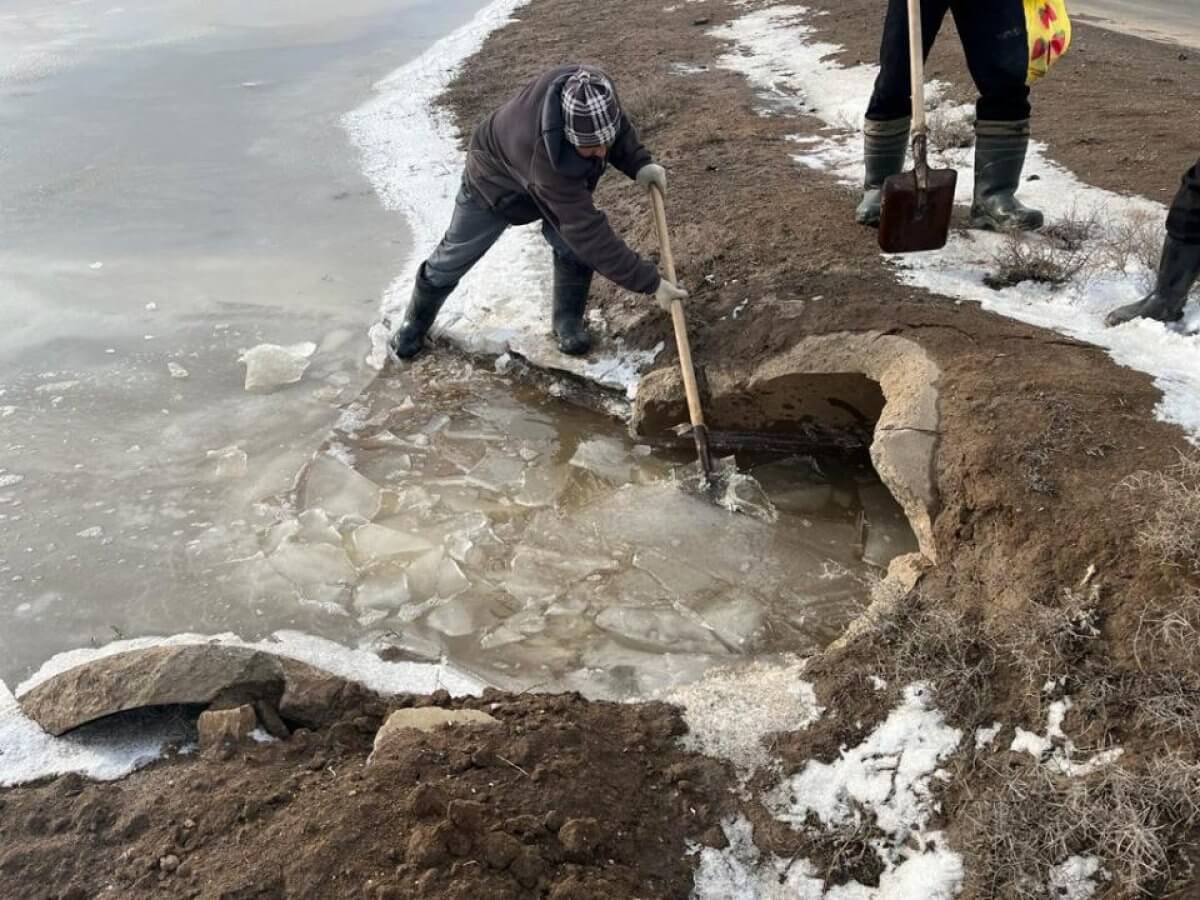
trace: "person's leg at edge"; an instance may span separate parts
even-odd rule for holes
[[[549,224],[544,222],[542,231],[553,252],[553,292],[552,325],[560,351],[569,355],[584,355],[591,349],[591,338],[584,321],[584,316],[594,271],[577,258],[560,236]]]
[[[1190,290],[1200,276],[1200,159],[1185,175],[1167,216],[1167,233],[1153,290],[1140,301],[1114,310],[1106,319],[1106,324],[1112,326],[1143,317],[1165,322],[1175,322],[1182,318]]]
[[[978,3],[973,0],[954,0],[952,7],[971,75],[979,92],[977,107],[974,196],[970,216],[971,227],[993,230],[1034,230],[1042,226],[1044,217],[1041,211],[1024,206],[1016,197],[1029,146],[1031,109],[1027,82],[1029,50],[1024,8],[1021,0],[994,0],[990,3]]]
[[[391,339],[391,349],[401,360],[415,357],[423,347],[425,338],[447,298],[470,269],[482,258],[508,227],[507,222],[483,204],[464,179],[457,196],[451,223],[437,248],[418,269],[412,294],[403,322]]]
[[[911,81],[909,57],[907,6],[905,0],[889,0],[880,47],[880,69],[868,107],[864,124],[864,159],[865,173],[862,199],[856,210],[856,220],[862,224],[874,226],[879,224],[882,185],[886,178],[902,171],[908,144],[911,121]],[[927,57],[934,43],[949,5],[949,0],[925,0],[922,4],[922,37],[924,53]]]

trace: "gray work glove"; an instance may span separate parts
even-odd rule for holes
[[[661,278],[655,293],[655,299],[662,309],[670,313],[672,302],[677,299],[681,301],[688,297],[687,291],[670,282]]]
[[[666,195],[667,182],[666,171],[662,166],[654,163],[643,165],[636,173],[636,182],[648,191],[651,185],[657,186],[662,194]]]

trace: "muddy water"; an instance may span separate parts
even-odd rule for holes
[[[260,509],[273,522],[246,534],[247,556],[225,577],[252,587],[256,610],[302,608],[320,631],[353,633],[389,658],[448,659],[504,686],[576,688],[592,696],[631,697],[695,678],[712,664],[779,650],[810,652],[828,643],[862,606],[871,577],[896,554],[915,547],[901,512],[865,461],[839,462],[803,457],[742,459],[741,463],[764,484],[781,513],[773,524],[727,511],[679,486],[675,475],[689,455],[666,453],[632,441],[612,418],[594,415],[465,360],[442,356],[380,380],[345,412],[334,437],[298,475],[294,490]]]

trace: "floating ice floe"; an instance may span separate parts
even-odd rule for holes
[[[246,391],[268,392],[282,386],[300,381],[310,363],[310,359],[316,351],[316,344],[312,342],[303,342],[287,346],[265,343],[246,351],[239,357],[239,361],[246,366],[245,382],[244,387]]]

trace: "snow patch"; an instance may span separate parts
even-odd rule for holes
[[[1091,856],[1074,856],[1052,870],[1050,881],[1050,894],[1058,900],[1091,900],[1098,888],[1096,880],[1105,876],[1099,858]]]
[[[1115,362],[1153,375],[1164,395],[1156,411],[1159,418],[1183,427],[1195,441],[1200,440],[1200,306],[1191,303],[1183,324],[1169,326],[1141,319],[1110,330],[1103,325],[1104,316],[1114,307],[1140,299],[1146,271],[1087,270],[1059,289],[1028,283],[994,291],[982,282],[1006,238],[974,230],[968,234],[952,233],[944,251],[891,257],[901,282],[956,299],[977,302],[985,309],[1108,349]],[[768,113],[815,115],[829,126],[827,138],[819,144],[806,143],[801,165],[821,169],[856,187],[862,184],[861,122],[878,68],[874,65],[842,66],[829,59],[844,48],[814,39],[809,10],[797,4],[758,9],[709,32],[732,43],[736,49],[717,60],[721,67],[742,73],[756,88]],[[1142,198],[1124,196],[1087,185],[1046,156],[1046,147],[1035,141],[1030,145],[1021,192],[1022,200],[1045,211],[1049,223],[1075,212],[1085,219],[1095,211],[1111,233],[1138,221],[1165,222],[1165,207]],[[969,202],[973,187],[973,150],[958,149],[932,154],[931,165],[958,169],[958,202]],[[944,102],[945,86],[934,82],[928,93],[930,106],[944,119],[964,114],[961,108]]]
[[[946,725],[942,714],[929,705],[927,688],[917,684],[907,688],[903,703],[859,746],[843,751],[841,760],[829,765],[811,761],[800,774],[784,782],[768,800],[768,807],[777,818],[798,828],[805,826],[811,812],[826,826],[844,825],[867,813],[891,838],[873,844],[884,866],[877,888],[853,882],[826,889],[824,880],[809,860],[764,855],[754,844],[751,824],[741,817],[722,823],[729,845],[725,850],[701,849],[693,896],[698,900],[901,900],[950,900],[957,895],[965,874],[960,856],[949,849],[941,832],[924,830],[934,809],[929,787],[942,760],[954,752],[961,740],[961,732]]]
[[[1051,703],[1047,711],[1047,735],[1041,736],[1018,727],[1009,750],[1017,752],[1026,752],[1065,775],[1082,777],[1114,762],[1122,755],[1123,749],[1118,747],[1102,751],[1081,762],[1073,761],[1079,749],[1063,731],[1062,724],[1072,705],[1070,697]]]
[[[762,742],[771,732],[797,732],[817,720],[822,713],[811,684],[803,679],[803,660],[791,659],[783,663],[758,662],[742,667],[709,670],[701,680],[672,690],[661,697],[664,701],[682,706],[689,731],[682,741],[684,748],[733,762],[745,778],[772,762],[772,757]]]
[[[924,827],[933,810],[929,784],[943,760],[957,749],[963,732],[947,725],[941,712],[930,706],[928,688],[920,684],[907,687],[903,703],[860,745],[843,751],[840,759],[830,764],[810,761],[805,769],[779,786],[767,801],[778,818],[795,826],[803,825],[811,811],[824,825],[839,825],[859,818],[861,809],[873,811],[878,827],[902,842],[912,830]]]
[[[375,85],[377,96],[343,118],[343,123],[360,152],[363,168],[386,207],[403,213],[413,233],[414,250],[382,299],[382,321],[371,328],[370,365],[381,369],[388,358],[387,339],[403,313],[418,265],[437,243],[450,220],[465,158],[459,147],[460,134],[448,112],[435,104],[466,58],[475,53],[489,34],[509,22],[513,13],[529,0],[494,0],[465,25]],[[445,304],[434,330],[468,351],[491,355],[516,354],[541,367],[568,371],[633,397],[639,376],[662,350],[662,344],[648,351],[625,348],[619,339],[591,358],[571,358],[559,353],[550,335],[549,316],[550,253],[536,226],[511,228],[466,278]]]

